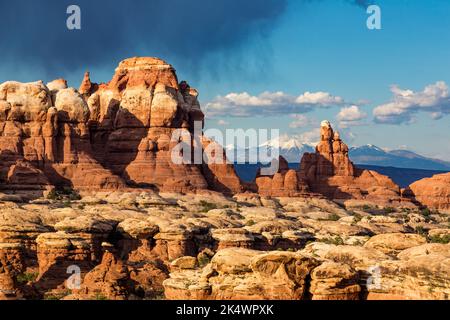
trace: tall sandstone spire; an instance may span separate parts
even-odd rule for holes
[[[334,131],[329,121],[322,121],[321,126],[321,139],[316,148],[316,152],[303,154],[299,170],[289,169],[285,160],[281,156],[280,161],[281,165],[278,173],[271,177],[257,176],[255,183],[259,194],[275,196],[302,196],[310,194],[321,195],[334,200],[363,199],[379,202],[401,202],[400,188],[389,178],[374,171],[357,169],[351,161],[348,154],[349,148],[341,139],[339,133]]]
[[[316,152],[312,154],[304,154],[300,166],[300,177],[306,181],[311,191],[322,194],[331,199],[364,199],[383,202],[400,202],[400,188],[388,177],[371,170],[363,170],[355,167],[349,158],[349,148],[341,139],[339,133],[334,131],[329,121],[323,121],[321,124],[321,140],[316,148]]]

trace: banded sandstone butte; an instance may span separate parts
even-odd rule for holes
[[[21,193],[29,197],[42,195],[44,191],[57,186],[67,186],[82,190],[115,189],[124,189],[128,187],[156,187],[160,190],[184,192],[210,188],[221,192],[232,193],[241,191],[241,183],[231,165],[174,165],[170,156],[175,143],[171,141],[172,133],[179,128],[192,131],[194,121],[203,121],[204,117],[197,99],[198,94],[196,90],[188,87],[181,90],[174,68],[162,60],[154,58],[130,58],[120,63],[111,81],[105,84],[92,83],[87,72],[79,89],[68,88],[65,79],[56,80],[46,85],[41,81],[31,83],[7,82],[0,85],[0,189]],[[204,137],[204,145],[210,142]]]

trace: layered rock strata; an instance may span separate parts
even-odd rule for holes
[[[185,192],[211,188],[223,192],[240,192],[242,187],[232,165],[226,164],[210,165],[176,164],[172,158],[172,150],[181,141],[173,134],[179,131],[192,134],[196,125],[200,132],[200,141],[204,117],[197,99],[198,92],[188,86],[180,87],[173,67],[160,59],[152,58],[130,58],[120,63],[111,81],[106,84],[91,83],[89,72],[85,76],[79,89],[68,88],[63,78],[44,85],[41,81],[32,83],[6,82],[0,85],[0,188],[8,192],[20,192],[28,197],[39,196],[55,186],[69,186],[80,190],[101,189],[124,189],[128,187],[155,187],[162,190]]]

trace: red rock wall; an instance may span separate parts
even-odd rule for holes
[[[231,165],[214,165],[207,170],[200,165],[175,165],[171,158],[172,149],[178,142],[171,142],[172,133],[179,128],[193,132],[194,121],[203,122],[204,117],[197,99],[197,91],[188,87],[179,88],[178,79],[172,66],[157,58],[133,58],[121,61],[110,83],[100,85],[92,83],[87,72],[78,91],[67,87],[65,80],[59,79],[45,85],[41,82],[31,83],[7,82],[0,85],[0,188],[6,191],[21,190],[29,194],[40,195],[55,185],[68,185],[78,189],[120,189],[129,186],[156,187],[162,190],[184,192],[209,188],[232,192],[241,190],[240,181]]]

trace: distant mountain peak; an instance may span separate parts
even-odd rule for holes
[[[353,147],[349,149],[352,150],[362,150],[366,149],[375,150],[381,152],[386,152],[385,150],[375,145],[371,144],[368,144],[357,147]]]
[[[349,154],[351,159],[355,164],[388,167],[392,167],[413,169],[436,170],[450,170],[450,162],[429,158],[418,154],[412,151],[403,149],[399,150],[385,150],[373,145],[369,144],[364,146],[356,147],[350,149]]]
[[[291,138],[287,135],[283,135],[279,137],[271,140],[269,140],[261,144],[259,147],[268,147],[284,149],[302,149],[312,147],[310,148],[314,147],[312,144],[299,142],[301,141],[295,138]]]

